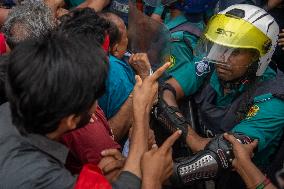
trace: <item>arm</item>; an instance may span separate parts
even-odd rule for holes
[[[173,125],[177,126],[177,121],[175,117],[183,118],[183,115],[178,111],[174,113],[177,115],[170,115],[167,113],[162,111],[166,109],[165,107],[173,106],[174,107],[178,108],[178,106],[177,101],[182,98],[184,97],[184,93],[181,87],[178,83],[173,77],[166,82],[167,83],[172,87],[166,87],[162,88],[160,95],[160,99],[161,97],[163,99],[159,101],[160,105],[163,104],[163,106],[166,106],[160,108],[163,115],[159,115],[161,116],[165,116],[166,118],[173,119]],[[198,135],[190,126],[187,122],[182,122],[178,128],[182,130],[184,130],[183,129],[179,127],[183,127],[188,130],[186,138],[186,142],[193,152],[197,152],[201,150],[203,150],[206,145],[210,140],[209,138],[203,138]]]
[[[237,141],[235,137],[231,135],[225,134],[224,136],[233,146],[233,150],[235,157],[232,164],[236,170],[240,175],[246,184],[248,189],[249,188],[255,188],[261,183],[265,180],[265,177],[259,169],[255,166],[251,160],[251,158],[253,154],[253,149],[257,146],[257,142],[255,139],[252,143],[248,144],[241,144]],[[266,189],[276,189],[276,187],[272,184],[270,183],[265,186]]]
[[[124,170],[131,172],[141,178],[141,173],[140,162],[143,154],[147,151],[148,147],[149,120],[149,115],[154,101],[156,97],[158,86],[157,80],[162,74],[169,66],[169,62],[157,70],[154,74],[148,77],[142,82],[141,77],[136,77],[137,82],[134,89],[133,95],[133,105],[134,121],[132,135],[130,141],[130,148],[129,155],[124,166]]]
[[[116,114],[108,120],[108,122],[113,133],[116,141],[120,141],[123,137],[127,135],[129,130],[131,126],[133,121],[133,117],[132,98],[132,92]]]
[[[109,119],[109,124],[115,136],[116,141],[118,141],[122,139],[128,132],[130,127],[131,127],[133,120],[133,113],[132,98],[132,94],[131,92],[127,99],[116,114]],[[131,56],[129,60],[129,63],[140,77],[141,77],[143,81],[149,74],[150,67],[151,67],[146,53],[136,53]]]
[[[168,105],[178,107],[177,103],[178,101],[178,100],[182,99],[185,95],[181,87],[175,78],[171,78],[165,82],[167,83],[173,87],[175,91],[176,95],[174,95],[172,91],[166,90],[162,91],[162,95],[163,99],[167,102]]]

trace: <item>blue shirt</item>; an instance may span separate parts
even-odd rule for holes
[[[132,91],[134,87],[135,83],[135,74],[130,65],[127,63],[111,55],[110,56],[109,58],[110,66],[108,78],[106,82],[106,91],[104,95],[99,99],[99,104],[100,106],[103,110],[107,118],[108,120],[118,112],[120,108],[127,99],[129,95]]]

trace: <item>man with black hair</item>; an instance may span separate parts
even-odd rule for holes
[[[67,146],[70,150],[67,160],[66,165],[67,168],[74,173],[78,173],[82,168],[83,164],[88,163],[92,163],[97,164],[101,161],[102,157],[101,152],[109,148],[120,149],[120,145],[114,140],[113,135],[103,111],[98,105],[95,112],[92,117],[92,121],[86,123],[87,125],[83,128],[72,131],[63,135],[60,141]],[[94,43],[97,43],[101,44],[106,52],[108,51],[108,41],[107,36],[108,30],[119,33],[118,32],[117,28],[113,26],[103,18],[99,17],[97,13],[93,10],[89,8],[82,9],[77,9],[62,17],[61,23],[58,28],[59,31],[62,32],[69,37],[80,35],[84,35],[85,38],[87,38]],[[89,52],[95,53],[95,51],[91,51],[89,48]],[[112,178],[107,176],[109,180]]]
[[[2,150],[1,163],[3,161],[1,185],[10,188],[20,187],[25,188],[45,187],[54,188],[70,188],[74,185],[76,178],[71,175],[67,170],[63,169],[64,165],[63,163],[67,150],[56,142],[50,140],[58,140],[62,134],[77,127],[85,124],[84,121],[89,121],[90,117],[96,106],[96,99],[104,92],[104,80],[107,76],[108,65],[102,51],[96,44],[88,42],[86,39],[73,37],[72,40],[68,40],[62,35],[52,35],[44,39],[28,41],[21,45],[12,52],[9,58],[7,81],[7,96],[9,99],[11,109],[12,121],[17,127],[18,131],[28,137],[21,137],[17,132],[12,129],[13,125],[1,123],[1,132]],[[6,116],[1,118],[1,120],[10,118],[7,111],[8,105],[6,104],[1,107],[1,115]],[[91,55],[87,54],[87,49],[94,49],[98,53]],[[15,153],[20,155],[14,157]],[[9,165],[13,167],[5,167]],[[17,181],[13,180],[17,177]]]
[[[118,29],[109,22],[103,18],[98,15],[93,9],[89,8],[83,8],[81,9],[76,9],[72,11],[60,18],[61,23],[58,27],[58,30],[65,33],[66,35],[70,36],[78,34],[82,34],[89,38],[89,40],[96,41],[101,44],[103,45],[104,42],[106,37],[107,37],[108,29],[114,30]]]
[[[98,44],[81,35],[68,38],[60,33],[51,34],[41,39],[26,41],[18,45],[12,52],[9,57],[6,89],[9,102],[0,107],[0,131],[1,154],[0,161],[1,167],[0,171],[1,179],[0,188],[50,188],[54,189],[71,188],[81,189],[96,188],[111,189],[110,185],[101,174],[96,166],[92,165],[85,166],[78,179],[63,167],[67,150],[57,142],[63,134],[85,125],[90,119],[91,114],[95,111],[97,98],[103,94],[108,70],[108,64],[105,54]],[[146,142],[149,125],[145,120],[149,120],[149,115],[157,90],[157,79],[170,64],[166,64],[143,82],[138,77],[134,97],[135,101],[134,106],[135,123],[132,140],[131,152],[119,177],[113,184],[113,188],[140,188],[141,183],[140,179],[143,175],[143,184],[149,188],[160,185],[170,174],[172,169],[171,147],[175,140],[181,135],[177,132],[169,138],[161,148],[156,147],[143,158],[148,160],[142,162],[143,171],[140,167],[140,161],[147,148]],[[162,154],[163,161],[156,159]],[[159,172],[161,168],[168,171]],[[89,49],[96,53],[90,54]],[[158,165],[154,169],[153,165]]]
[[[106,92],[99,101],[99,105],[103,110],[107,118],[114,135],[116,141],[119,142],[127,135],[132,122],[129,116],[131,108],[132,100],[129,96],[133,89],[135,81],[135,74],[130,65],[123,61],[117,58],[122,58],[127,48],[128,41],[126,28],[122,20],[115,15],[108,13],[102,13],[100,17],[95,11],[89,8],[85,8],[72,11],[70,14],[63,17],[62,22],[59,26],[58,30],[63,31],[66,35],[71,36],[78,34],[83,34],[91,40],[93,41],[97,41],[104,46],[107,40],[109,40],[110,46],[105,51],[114,55],[115,56],[110,55],[110,71],[109,78],[107,81],[107,85]],[[144,72],[142,72],[138,68],[137,74],[144,78],[149,74],[150,64],[145,63],[145,61],[141,61],[141,64],[136,64],[136,68],[140,65],[146,65],[141,68],[146,68]],[[115,17],[114,24],[110,19]],[[134,62],[138,62],[138,59]]]
[[[128,42],[127,29],[122,19],[113,13],[108,12],[104,12],[99,15],[107,20],[118,29],[118,33],[111,32],[109,33],[110,41],[109,55],[110,67],[109,75],[106,84],[106,93],[98,100],[99,104],[102,108],[105,113],[109,123],[114,133],[115,139],[120,142],[126,137],[131,126],[133,121],[132,116],[132,93],[135,83],[135,74],[139,75],[143,79],[149,75],[151,66],[148,59],[146,54],[133,54],[127,62],[124,56],[127,50]]]

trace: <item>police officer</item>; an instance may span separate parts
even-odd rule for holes
[[[183,1],[177,1],[172,3],[165,8],[162,6],[157,7],[154,12],[153,18],[157,18],[155,15],[165,15],[164,22],[167,27],[171,33],[171,59],[172,65],[168,71],[169,74],[174,75],[178,73],[182,65],[186,64],[192,61],[193,57],[193,51],[200,36],[201,36],[205,26],[204,19],[204,14],[206,11],[214,8],[217,1],[215,0],[201,0],[197,1],[189,0]]]
[[[179,181],[185,183],[204,178],[211,178],[220,175],[220,170],[230,169],[232,159],[230,147],[220,134],[230,131],[234,133],[240,133],[246,137],[258,140],[257,152],[254,158],[255,163],[259,166],[266,167],[269,163],[270,158],[277,148],[283,133],[284,119],[283,113],[284,109],[284,103],[282,99],[284,92],[283,75],[278,75],[268,66],[276,46],[279,32],[279,27],[273,18],[265,11],[253,5],[240,4],[231,6],[213,17],[210,21],[196,49],[195,73],[192,72],[194,64],[183,68],[179,76],[171,78],[163,87],[156,116],[168,130],[173,131],[177,129],[183,130],[183,137],[193,152],[198,152],[194,157],[178,163],[175,170]],[[194,131],[183,117],[177,106],[177,101],[187,95],[192,95],[197,107],[198,122],[200,133]]]

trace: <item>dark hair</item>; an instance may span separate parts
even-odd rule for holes
[[[101,44],[103,44],[105,37],[105,36],[108,32],[108,30],[115,30],[114,26],[110,22],[103,18],[98,15],[93,9],[89,8],[84,8],[82,9],[76,9],[72,11],[67,15],[62,17],[61,19],[61,23],[59,26],[58,30],[63,32],[68,35],[71,36],[78,34],[83,34],[91,40],[96,40]],[[117,27],[116,30],[118,30]]]
[[[119,18],[115,13],[103,11],[99,15],[104,18],[108,21],[110,22],[110,26],[107,30],[110,38],[110,47],[113,47],[116,43],[120,42],[122,38],[122,34],[121,32],[115,23],[112,19],[115,17],[117,17]],[[122,22],[124,21],[121,18]]]
[[[55,131],[58,127],[61,120],[65,117],[74,114],[78,116],[87,112],[95,102],[95,100],[103,94],[105,89],[105,81],[107,77],[108,65],[106,56],[99,44],[93,42],[81,35],[75,36],[68,38],[60,32],[56,32],[37,40],[33,39],[19,44],[10,54],[8,66],[6,88],[7,96],[10,102],[13,122],[22,133],[27,132],[34,133],[45,134]],[[90,50],[97,53],[89,53]]]

